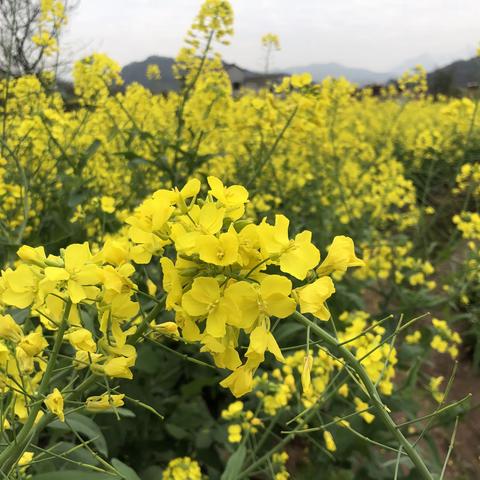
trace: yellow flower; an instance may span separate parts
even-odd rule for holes
[[[324,439],[327,450],[331,452],[335,452],[337,450],[335,442],[333,438],[333,436],[329,431],[325,430],[323,434]]]
[[[437,402],[440,403],[444,400],[444,393],[440,390],[440,386],[443,382],[444,378],[443,376],[440,376],[436,377],[432,377],[430,380],[429,384],[432,395]]]
[[[354,245],[352,240],[350,237],[342,236],[336,236],[333,241],[328,251],[327,257],[325,259],[317,269],[317,274],[321,276],[328,275],[333,272],[345,272],[350,267],[360,267],[365,266],[364,261],[356,257],[354,249]]]
[[[281,271],[289,274],[301,280],[305,278],[309,270],[313,269],[318,263],[320,259],[320,254],[318,250],[311,242],[311,232],[304,231],[296,235],[294,240],[289,240],[288,233],[289,221],[284,215],[275,215],[275,225],[271,225],[267,224],[265,218],[258,228],[262,251],[265,257],[269,257],[274,261],[279,263]]]
[[[98,255],[107,263],[114,265],[121,265],[129,260],[129,254],[128,241],[107,240],[103,246],[102,250]]]
[[[61,292],[55,290],[46,297],[43,305],[37,309],[41,321],[45,328],[49,330],[56,330],[60,324],[63,318],[66,306],[66,300]],[[71,307],[69,315],[68,322],[71,326],[80,326],[80,318],[78,312],[77,305],[73,304]]]
[[[222,297],[220,288],[217,281],[213,278],[201,277],[197,277],[194,281],[190,290],[182,296],[182,308],[190,315],[194,317],[207,317],[205,332],[214,337],[221,337],[225,335],[227,323],[238,323],[238,318],[240,314],[232,296],[226,288]]]
[[[152,296],[155,296],[157,291],[157,285],[149,278],[147,278],[146,283],[148,294]]]
[[[330,313],[325,305],[325,301],[335,292],[335,288],[333,282],[330,277],[323,277],[318,279],[313,283],[305,286],[296,290],[298,294],[301,313],[311,313],[321,320],[328,320],[330,317]]]
[[[213,357],[216,365],[220,368],[225,368],[233,371],[242,364],[238,353],[235,349],[235,344],[229,336],[219,339],[215,338],[208,334],[204,334],[201,339],[203,345],[200,351],[208,351]]]
[[[48,346],[48,342],[44,338],[41,328],[40,327],[35,331],[30,333],[24,337],[22,339],[18,344],[18,348],[21,348],[28,356],[33,357],[39,354]]]
[[[295,301],[288,296],[291,294],[292,284],[288,278],[277,275],[269,275],[261,279],[259,291],[260,295],[260,313],[279,318],[285,318],[292,314],[295,309]]]
[[[253,368],[247,364],[239,367],[234,371],[219,384],[225,388],[229,388],[234,396],[238,398],[251,391],[253,386]]]
[[[162,480],[202,480],[202,475],[201,470],[199,464],[195,461],[188,457],[182,457],[180,458],[176,458],[170,461],[167,467],[163,472],[162,476]]]
[[[225,208],[219,208],[217,204],[212,202],[206,202],[201,208],[198,212],[198,226],[200,231],[205,234],[210,234],[215,235],[220,231],[222,227],[225,214]],[[192,209],[192,215],[195,211]]]
[[[243,186],[235,185],[229,187],[225,187],[220,179],[210,175],[207,179],[210,188],[209,193],[227,208],[227,215],[234,220],[236,220],[242,216],[244,212],[244,205],[248,200],[248,191]]]
[[[170,259],[166,257],[161,257],[160,263],[162,268],[163,278],[162,282],[164,290],[167,294],[166,301],[166,306],[167,310],[172,310],[176,304],[178,306],[182,297],[182,287],[180,277],[176,268],[173,263]]]
[[[180,338],[179,337],[178,325],[174,322],[169,322],[169,321],[158,324],[156,324],[153,320],[150,326],[155,333],[156,334],[166,336],[176,339]]]
[[[280,267],[281,271],[288,273],[301,280],[305,279],[307,273],[317,265],[320,259],[320,254],[318,250],[311,242],[312,233],[308,231],[304,231],[298,234],[297,234],[294,240],[290,241],[290,244],[280,257]]]
[[[0,315],[0,338],[9,340],[15,343],[19,342],[23,336],[23,332],[21,328],[15,321],[11,315],[7,314],[8,315]]]
[[[73,363],[74,368],[79,370],[90,366],[98,363],[103,359],[103,355],[99,353],[91,353],[86,351],[80,350],[76,350],[75,357]]]
[[[242,430],[241,425],[235,424],[228,426],[228,441],[231,443],[239,443],[242,438],[242,434],[241,436]]]
[[[364,411],[364,410],[368,409],[369,405],[358,397],[354,397],[354,402],[356,406],[356,411],[359,412],[363,412],[359,415],[363,418],[366,423],[372,423],[375,418],[375,416],[368,411]]]
[[[227,290],[237,306],[241,314],[233,317],[229,320],[229,324],[246,329],[249,329],[259,317],[269,317],[286,318],[294,312],[296,306],[295,302],[290,296],[292,288],[292,283],[288,278],[277,275],[265,275],[261,277],[259,288],[252,286],[254,285],[244,281],[237,282],[229,286]]]
[[[161,76],[160,70],[158,65],[156,64],[149,64],[148,66],[147,64],[146,75],[147,79],[152,80],[160,80]]]
[[[259,237],[256,224],[248,224],[241,229],[237,236],[239,244],[238,254],[239,253],[238,263],[245,269],[249,270],[255,267],[261,262],[262,258],[259,251],[260,245]],[[267,267],[263,264],[255,270]]]
[[[131,300],[130,293],[124,293],[113,296],[110,301],[107,308],[103,312],[100,322],[100,331],[105,335],[111,333],[115,341],[116,347],[121,347],[125,344],[127,336],[132,334],[136,330],[136,326],[132,326],[128,329],[124,331],[122,328],[123,323],[128,320],[134,319],[139,311],[139,304]]]
[[[90,249],[87,243],[70,245],[65,249],[64,258],[64,267],[45,267],[45,273],[46,277],[53,282],[66,281],[68,294],[72,302],[76,304],[88,298],[94,299],[98,290],[94,285],[99,284],[102,280],[102,276],[101,271],[98,266],[93,263],[93,258],[90,252]]]
[[[339,395],[340,395],[346,398],[347,397],[348,397],[349,392],[349,388],[347,383],[343,383],[338,390]]]
[[[292,87],[297,88],[301,88],[310,85],[312,82],[312,75],[309,73],[305,73],[297,75],[292,75],[290,79],[291,85]]]
[[[109,377],[118,378],[132,379],[133,375],[130,369],[133,365],[130,359],[123,357],[116,357],[108,360],[103,366],[103,373]]]
[[[245,355],[253,362],[258,360],[259,363],[264,360],[264,354],[267,350],[273,354],[278,361],[283,361],[285,360],[275,339],[271,332],[270,332],[263,326],[257,326],[250,334],[250,341],[248,349]]]
[[[44,247],[36,247],[36,248],[24,245],[18,249],[17,254],[18,257],[26,262],[31,262],[31,263],[43,265],[46,259],[46,255],[45,252]]]
[[[27,451],[23,453],[18,462],[18,467],[25,467],[29,465],[33,459],[34,455],[34,453],[29,451]]]
[[[120,294],[126,290],[131,288],[133,285],[129,277],[135,272],[135,268],[129,263],[125,263],[116,267],[109,265],[103,266],[101,271],[102,277],[102,283],[105,290],[105,296],[109,298],[111,295]]]
[[[97,348],[96,344],[90,331],[84,328],[79,328],[67,333],[65,337],[76,350],[80,350],[92,353],[96,352]]]
[[[227,288],[229,296],[232,298],[240,314],[229,317],[229,324],[239,328],[250,329],[259,316],[261,303],[258,290],[251,283],[244,281],[241,281],[230,284]]]
[[[101,208],[103,212],[111,214],[115,211],[115,199],[112,197],[107,196],[103,196],[101,199]]]
[[[442,338],[440,335],[435,335],[432,340],[430,344],[432,348],[440,353],[444,353],[446,352],[448,347],[448,343],[444,340]]]
[[[405,339],[408,344],[416,344],[420,341],[422,336],[420,331],[416,330],[418,331],[413,332],[412,334],[406,335]]]
[[[454,345],[453,345],[448,348],[448,352],[450,355],[452,359],[456,359],[458,356],[459,351],[457,347]]]
[[[62,395],[59,390],[55,388],[52,393],[47,396],[44,402],[49,411],[58,417],[61,422],[64,422],[64,400]]]
[[[2,295],[2,300],[8,305],[12,305],[19,308],[25,308],[31,305],[35,300],[40,279],[29,266],[22,264],[14,270],[10,269],[5,270],[2,275],[6,287]]]
[[[180,191],[175,186],[172,191],[174,201],[184,214],[189,210],[188,209],[186,204],[186,200],[191,198],[196,197],[200,190],[201,184],[199,180],[194,178],[189,180]]]
[[[311,392],[311,373],[313,362],[313,356],[309,354],[305,356],[301,377],[301,381],[302,385],[303,393],[307,395]]]
[[[281,49],[280,48],[280,43],[278,35],[272,33],[268,33],[268,34],[263,35],[261,39],[262,46],[267,47],[274,48],[277,50]]]
[[[136,209],[135,214],[127,218],[125,222],[131,226],[128,232],[130,238],[135,245],[131,250],[132,257],[135,262],[143,264],[148,263],[151,259],[152,255],[156,255],[162,252],[163,247],[170,242],[160,235],[165,229],[168,221],[174,211],[174,207],[170,205],[169,197],[171,192],[165,191],[165,193],[158,191],[153,197],[148,199]]]
[[[111,408],[118,408],[123,406],[124,402],[123,400],[125,396],[124,394],[110,394],[106,393],[98,396],[91,396],[87,398],[85,402],[85,406],[86,410],[93,412],[99,412],[107,410]]]
[[[230,403],[227,409],[222,411],[221,415],[223,419],[228,420],[229,420],[236,417],[237,416],[243,411],[244,405],[242,401],[236,401],[231,403]]]
[[[213,235],[202,235],[197,238],[197,246],[200,258],[200,259],[207,263],[222,266],[230,265],[236,262],[238,258],[238,241],[237,236],[233,229],[231,229],[226,233],[220,234],[218,238]]]

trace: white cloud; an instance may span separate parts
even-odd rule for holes
[[[438,59],[451,59],[471,53],[480,39],[478,20],[480,16],[480,0],[232,0],[236,18],[234,39],[231,46],[222,50],[226,59],[251,68],[261,68],[263,58],[259,40],[264,33],[271,32],[280,35],[282,50],[275,54],[274,65],[279,68],[318,62],[336,61],[351,66],[388,70],[408,58],[427,53]],[[174,56],[182,44],[183,36],[201,4],[201,0],[82,0],[69,28],[67,39],[77,57],[96,51],[104,51],[122,64],[141,59],[153,54]]]

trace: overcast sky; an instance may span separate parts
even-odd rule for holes
[[[480,0],[232,0],[235,16],[235,33],[231,46],[223,50],[224,59],[252,69],[261,69],[263,64],[260,37],[269,32],[279,34],[282,49],[273,56],[273,68],[280,68],[333,61],[352,67],[362,67],[380,71],[387,71],[412,58],[427,54],[437,63],[472,55],[480,39]],[[80,0],[80,5],[71,20],[65,40],[79,57],[97,50],[106,53],[123,65],[153,55],[175,56],[181,45],[183,37],[202,2],[201,0]]]

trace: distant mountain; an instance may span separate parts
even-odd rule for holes
[[[155,56],[150,56],[146,60],[138,62],[131,63],[122,68],[121,75],[124,81],[124,86],[136,82],[151,90],[154,93],[161,93],[173,90],[177,92],[180,88],[180,82],[174,77],[173,73],[174,59],[169,57]],[[265,74],[249,70],[232,63],[223,62],[223,66],[231,81],[232,85],[234,91],[242,87],[257,89],[262,88],[272,83],[278,83],[287,74],[283,73],[277,73]],[[147,67],[152,64],[156,65],[160,68],[161,78],[158,80],[151,80],[147,79],[146,74]]]
[[[430,91],[435,94],[456,95],[460,95],[464,93],[467,88],[480,85],[480,57],[474,57],[468,60],[460,60],[438,69],[428,74],[427,79]]]
[[[395,66],[390,72],[396,76],[400,76],[406,71],[412,69],[418,65],[422,66],[429,72],[438,68],[449,62],[444,59],[442,60],[426,53],[408,59]]]
[[[357,68],[352,68],[336,63],[333,62],[329,63],[316,63],[304,66],[291,67],[283,70],[292,74],[309,72],[311,74],[315,82],[319,82],[329,76],[337,78],[343,77],[352,82],[362,86],[369,84],[377,84],[384,83],[395,78],[396,75],[389,72],[375,72],[367,69]]]
[[[179,89],[179,83],[173,75],[172,70],[174,63],[174,59],[169,57],[157,56],[150,56],[145,61],[133,62],[122,68],[121,75],[126,85],[137,82],[150,89],[152,92],[157,93]],[[307,72],[311,73],[314,81],[319,82],[328,76],[339,77],[344,77],[348,80],[361,86],[369,84],[382,84],[397,77],[397,75],[389,72],[385,73],[381,73],[359,68],[350,68],[337,63],[329,63],[325,64],[314,64],[303,66],[288,68],[276,73],[286,73],[290,74]],[[154,64],[158,65],[161,73],[161,80],[148,80],[146,77],[146,69],[149,64]],[[241,70],[248,76],[261,76],[261,74],[249,71],[238,67]],[[230,67],[235,65],[226,63],[225,66],[228,72]]]
[[[350,68],[337,63],[317,63],[283,69],[284,73],[290,74],[310,72],[315,82],[319,82],[329,76],[337,78],[343,77],[361,87],[371,84],[385,84],[396,79],[406,70],[418,64],[422,64],[428,71],[432,69],[433,56],[421,55],[403,62],[390,72],[377,72],[366,69],[356,68]],[[174,90],[178,91],[180,87],[178,80],[173,76],[172,68],[174,64],[174,58],[159,56],[151,56],[143,61],[131,63],[122,68],[121,74],[126,86],[136,81],[155,93],[159,93]],[[475,83],[480,84],[480,58],[476,57],[469,60],[460,60],[431,71],[427,76],[429,90],[435,94],[442,93],[448,95],[462,95],[470,84]],[[244,69],[234,64],[224,63],[225,68],[235,86],[237,82],[251,88],[262,86],[269,80],[276,81],[283,75],[278,72],[267,76]],[[161,80],[147,80],[146,75],[147,66],[151,64],[158,65],[161,73]]]
[[[154,93],[160,93],[173,90],[177,91],[180,87],[178,80],[174,77],[172,68],[174,64],[174,59],[169,57],[157,56],[149,56],[146,60],[138,62],[133,62],[123,67],[121,71],[121,75],[126,86],[134,82],[137,82],[149,89]],[[160,80],[150,80],[146,78],[146,74],[147,66],[152,64],[157,65],[160,70],[161,76]]]
[[[462,95],[470,84],[480,84],[480,58],[476,57],[468,60],[460,60],[438,68],[437,60],[428,54],[424,54],[407,60],[389,72],[375,72],[367,69],[351,68],[337,63],[313,64],[288,68],[284,70],[290,74],[308,72],[312,75],[314,81],[319,82],[329,76],[337,78],[343,77],[361,87],[371,84],[385,84],[396,79],[404,72],[419,64],[423,66],[428,71],[427,78],[430,92],[435,94],[442,93],[448,95]]]

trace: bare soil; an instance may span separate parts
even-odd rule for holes
[[[459,362],[454,382],[447,401],[449,403],[464,398],[467,394],[472,394],[471,403],[472,408],[459,421],[453,450],[446,471],[445,479],[460,480],[476,480],[480,478],[480,374],[475,372],[467,352],[463,352],[462,357]],[[434,366],[429,373],[433,375],[442,375],[448,380],[452,370],[452,361],[447,355],[437,355],[434,359]],[[438,428],[434,434],[439,448],[445,459],[451,439],[453,426],[448,429]]]

